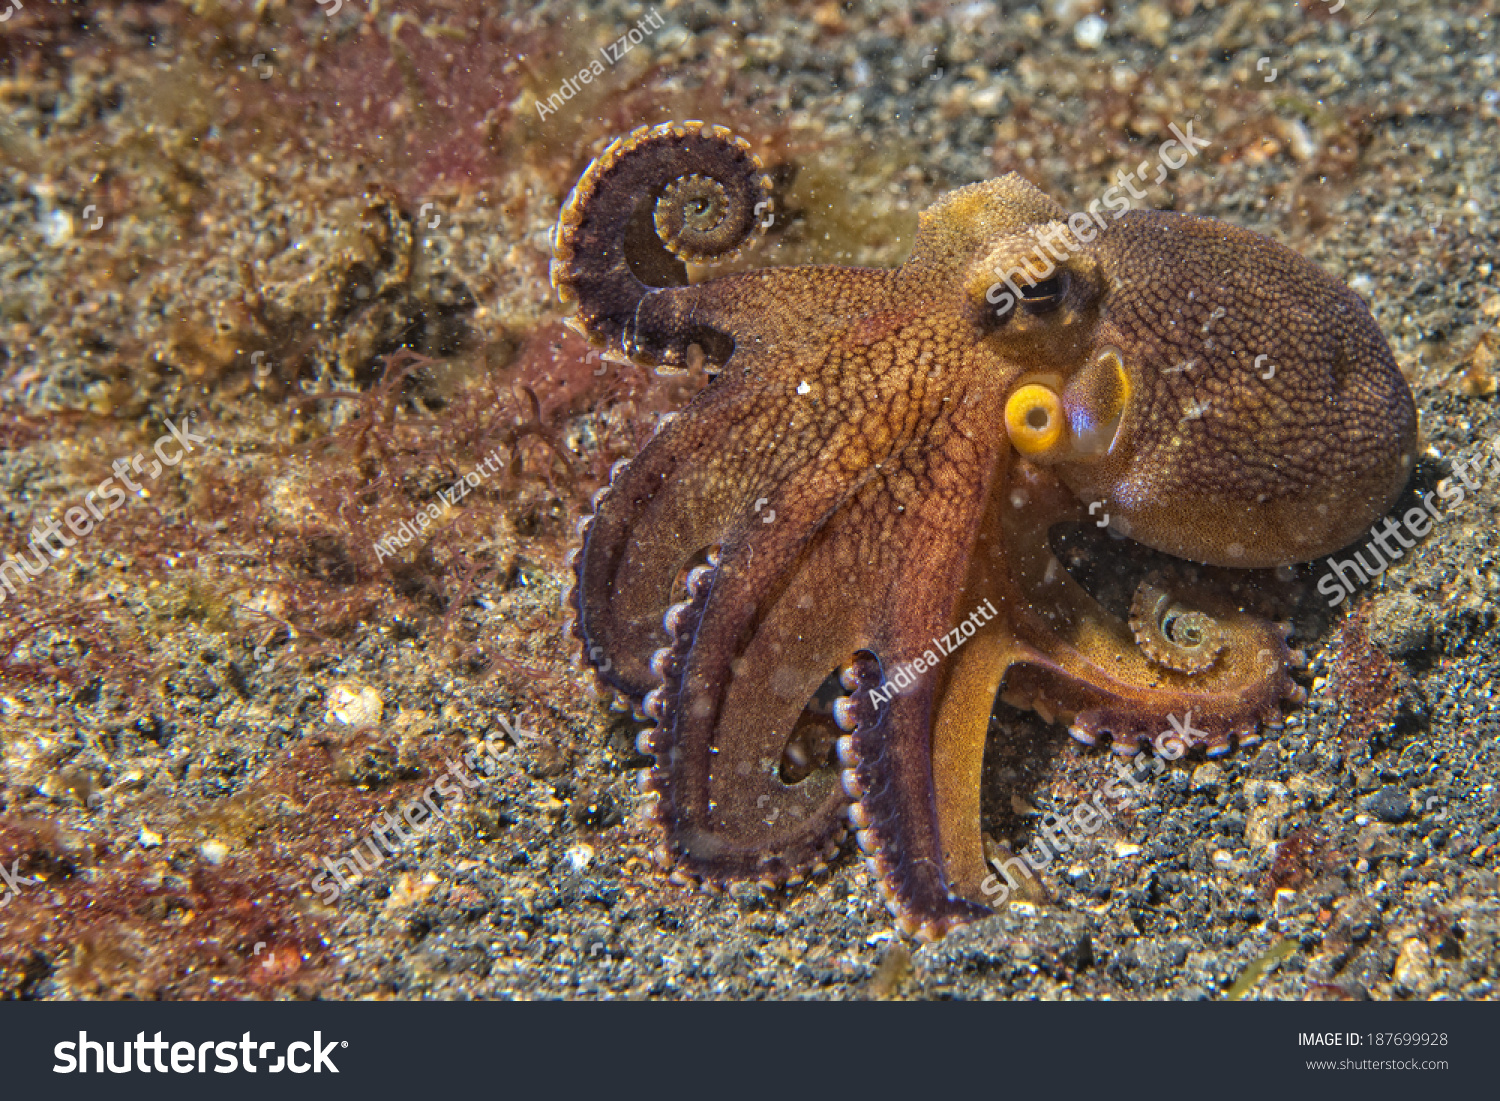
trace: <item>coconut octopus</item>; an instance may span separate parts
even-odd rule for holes
[[[1417,423],[1412,395],[1364,301],[1338,280],[1273,239],[1209,218],[1146,210],[1072,214],[1016,174],[955,189],[923,213],[910,257],[893,271],[834,266],[765,268],[689,283],[687,265],[724,260],[761,233],[771,206],[769,182],[747,143],[723,128],[690,121],[644,128],[615,141],[588,167],[563,207],[555,230],[552,281],[576,328],[608,355],[668,368],[703,362],[716,375],[599,493],[575,558],[574,629],[600,678],[652,722],[637,743],[655,762],[642,773],[671,867],[700,882],[795,883],[829,865],[851,825],[902,931],[929,939],[989,913],[980,802],[986,736],[996,696],[1067,724],[1076,739],[1133,755],[1171,726],[1179,748],[1218,754],[1274,731],[1305,693],[1291,680],[1287,629],[1205,583],[1157,571],[1139,583],[1127,615],[1109,611],[1060,563],[1048,534],[1060,523],[1104,524],[1175,560],[1249,569],[1304,562],[1347,545],[1395,502],[1414,465]],[[838,726],[820,744],[819,722]]]

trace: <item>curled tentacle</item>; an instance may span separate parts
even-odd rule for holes
[[[1188,607],[1179,601],[1159,572],[1144,579],[1135,593],[1130,614],[1130,624],[1137,643],[1152,661],[1167,668],[1186,673],[1199,673],[1211,667],[1227,643],[1225,632],[1211,615]]]
[[[1053,559],[1043,529],[1023,522],[1035,510],[1054,518],[1066,515],[1068,492],[1050,473],[1025,463],[1017,465],[1010,489],[1019,505],[1008,517],[1007,555],[1029,606],[1014,627],[1028,649],[1007,672],[1005,700],[1069,724],[1069,734],[1089,746],[1108,740],[1115,753],[1134,756],[1144,747],[1161,747],[1161,738],[1215,756],[1259,739],[1262,726],[1273,728],[1281,721],[1283,704],[1298,702],[1302,691],[1290,678],[1286,627],[1250,614],[1208,585],[1148,577],[1138,591],[1130,623],[1112,619]],[[1212,639],[1213,658],[1195,671],[1177,667],[1193,660],[1192,646],[1183,646],[1193,629]],[[1155,639],[1144,611],[1156,616]],[[1161,623],[1201,615],[1184,623]]]
[[[703,264],[716,262],[734,254],[758,230],[758,224],[745,225],[743,197],[737,212],[725,187],[714,178],[695,174],[677,180],[668,186],[654,206],[653,220],[658,236],[669,251],[684,261]]]
[[[592,341],[648,363],[684,364],[692,343],[707,348],[714,359],[722,360],[733,343],[731,334],[697,331],[690,321],[690,303],[670,299],[665,315],[646,323],[641,319],[643,301],[665,289],[687,286],[686,262],[703,263],[727,260],[761,231],[761,214],[768,207],[770,183],[748,144],[722,127],[687,121],[642,128],[615,141],[592,163],[563,205],[554,235],[551,278],[561,301],[578,306],[572,324]]]

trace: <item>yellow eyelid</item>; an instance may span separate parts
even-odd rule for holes
[[[1006,429],[1012,443],[1019,452],[1029,457],[1043,456],[1058,449],[1058,444],[1065,442],[1066,417],[1061,399],[1054,388],[1038,383],[1031,383],[1018,388],[1008,400],[1005,409]]]

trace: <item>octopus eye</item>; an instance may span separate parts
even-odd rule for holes
[[[1005,410],[1006,429],[1013,446],[1024,455],[1033,457],[1054,451],[1063,440],[1066,417],[1061,399],[1053,388],[1039,384],[1028,384],[1017,389],[1007,402]]]
[[[1067,272],[1063,270],[1049,278],[1034,284],[1020,287],[1022,294],[1021,304],[1030,314],[1039,315],[1052,311],[1060,305],[1067,293],[1070,280]]]

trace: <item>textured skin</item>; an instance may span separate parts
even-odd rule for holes
[[[1209,219],[1145,211],[1128,213],[1099,243],[1098,255],[1106,272],[1130,274],[1097,330],[1097,339],[1129,350],[1142,366],[1195,364],[1178,372],[1140,370],[1127,428],[1136,446],[1119,457],[1063,476],[1086,501],[1107,496],[1130,522],[1132,536],[1171,554],[1232,566],[1263,566],[1310,559],[1352,542],[1409,474],[1416,419],[1409,389],[1362,300],[1337,279],[1266,237]],[[1192,301],[1180,290],[1184,285],[1198,290]],[[1190,418],[1194,401],[1204,411]]]
[[[1130,622],[1106,613],[1052,557],[1048,530],[1105,508],[1114,526],[1161,552],[1224,566],[1262,566],[1306,560],[1345,545],[1390,506],[1409,474],[1416,440],[1413,399],[1363,302],[1335,279],[1269,239],[1211,220],[1156,212],[1129,213],[1065,250],[1057,279],[1021,280],[1022,302],[996,308],[997,268],[1012,270],[1067,213],[1016,175],[955,190],[924,214],[911,257],[895,271],[824,267],[758,270],[687,286],[683,261],[726,255],[757,231],[767,186],[746,144],[721,129],[686,122],[642,130],[614,143],[587,171],[563,208],[555,238],[554,285],[591,341],[642,362],[683,364],[700,350],[721,372],[613,481],[585,529],[574,596],[578,634],[601,677],[655,720],[640,742],[657,760],[646,776],[669,862],[695,877],[793,881],[824,866],[850,821],[904,930],[930,937],[987,912],[979,800],[985,734],[995,695],[1070,723],[1073,736],[1133,754],[1190,710],[1193,742],[1213,754],[1255,739],[1295,699],[1283,629],[1251,616],[1208,586],[1155,576],[1138,596]],[[1028,414],[1021,386],[1070,418],[1057,443],[1017,454]],[[829,712],[814,696],[841,669],[843,693]],[[931,665],[899,692],[889,678],[919,659]],[[823,753],[837,722],[842,772]],[[937,643],[969,620],[951,654]]]

